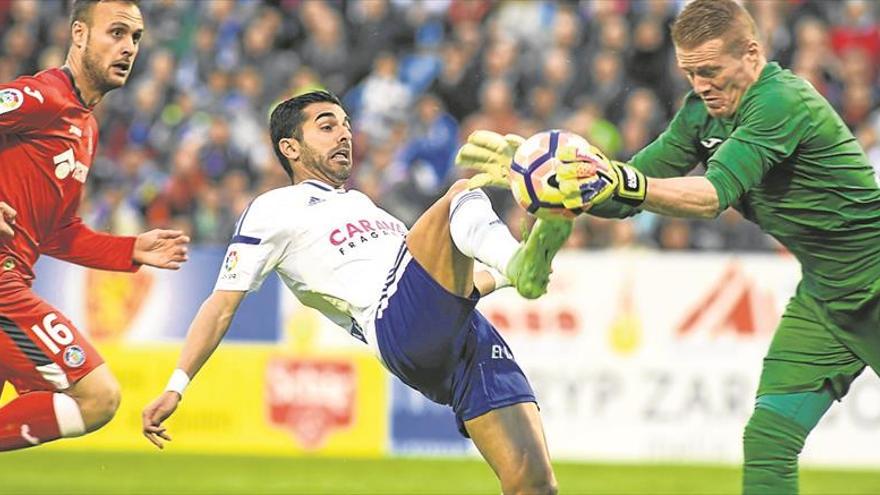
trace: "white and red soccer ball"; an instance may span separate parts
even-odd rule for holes
[[[518,204],[529,213],[540,218],[573,218],[582,212],[581,208],[573,209],[565,208],[562,203],[563,196],[558,187],[556,176],[556,170],[560,162],[556,154],[561,147],[572,146],[576,148],[579,160],[594,161],[598,164],[607,160],[602,153],[585,139],[576,134],[562,130],[550,130],[538,133],[525,140],[515,153],[511,167],[509,178],[512,193]]]

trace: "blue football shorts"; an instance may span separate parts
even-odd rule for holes
[[[404,244],[388,277],[381,296],[375,319],[375,334],[382,361],[395,376],[433,401],[453,407],[460,432],[467,437],[464,422],[496,409],[523,402],[536,402],[533,390],[505,341],[487,319],[475,307],[480,297],[476,289],[469,298],[460,297],[449,292],[432,278],[410,254]]]

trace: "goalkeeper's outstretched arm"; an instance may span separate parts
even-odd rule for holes
[[[625,218],[636,214],[642,211],[648,211],[663,215],[670,216],[692,218],[716,218],[721,211],[719,199],[715,187],[703,177],[693,177],[663,178],[646,178],[646,194],[642,204],[635,206],[618,201],[613,198],[609,201],[593,205],[589,211],[591,215],[606,218]]]
[[[646,182],[648,189],[642,206],[644,210],[668,216],[695,218],[716,218],[720,212],[720,204],[718,195],[714,185],[704,177],[695,176],[693,177],[661,178],[649,178]]]
[[[605,217],[625,217],[643,210],[663,215],[690,218],[715,218],[722,209],[716,187],[708,178],[698,176],[663,178],[647,177],[631,165],[618,162],[609,161],[599,167],[599,171],[594,174],[580,174],[577,161],[560,164],[557,174],[560,190],[568,197],[563,203],[570,208],[582,208],[592,214]]]
[[[723,208],[715,186],[707,178],[686,176],[698,163],[698,157],[693,147],[688,146],[684,122],[676,117],[665,132],[633,157],[630,164],[605,159],[600,163],[582,164],[576,149],[560,148],[556,155],[564,164],[556,170],[560,190],[570,198],[563,203],[570,208],[581,208],[593,215],[609,218],[624,218],[645,210],[664,215],[697,218],[715,218]],[[523,138],[513,135],[504,136],[487,130],[479,130],[471,134],[456,156],[456,166],[480,171],[471,181],[472,188],[486,185],[507,186],[510,163]]]
[[[205,300],[190,326],[185,343],[178,362],[178,367],[173,372],[165,391],[154,401],[145,408],[142,414],[143,433],[146,438],[160,449],[164,447],[162,440],[170,441],[171,439],[162,423],[175,411],[189,382],[201,368],[212,354],[226,333],[237,309],[246,294],[244,291],[226,291],[216,290]]]

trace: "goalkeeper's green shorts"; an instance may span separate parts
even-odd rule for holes
[[[846,394],[853,380],[868,366],[880,374],[880,295],[875,295],[865,301],[864,293],[831,301],[819,301],[805,292],[802,282],[788,305],[778,326],[765,359],[757,395],[817,391],[828,382],[838,400]]]

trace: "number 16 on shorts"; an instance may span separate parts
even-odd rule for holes
[[[74,335],[69,327],[60,322],[56,322],[58,318],[57,314],[53,312],[46,315],[42,321],[42,326],[36,324],[31,327],[32,331],[49,350],[54,354],[58,354],[61,350],[61,348],[72,343],[74,339]]]
[[[76,343],[76,333],[71,327],[60,321],[57,312],[50,312],[43,317],[42,324],[35,324],[31,326],[32,332],[45,346],[54,357],[63,352],[61,360],[68,368],[80,368],[86,360],[87,355],[83,347]],[[53,360],[59,360],[56,356]]]

